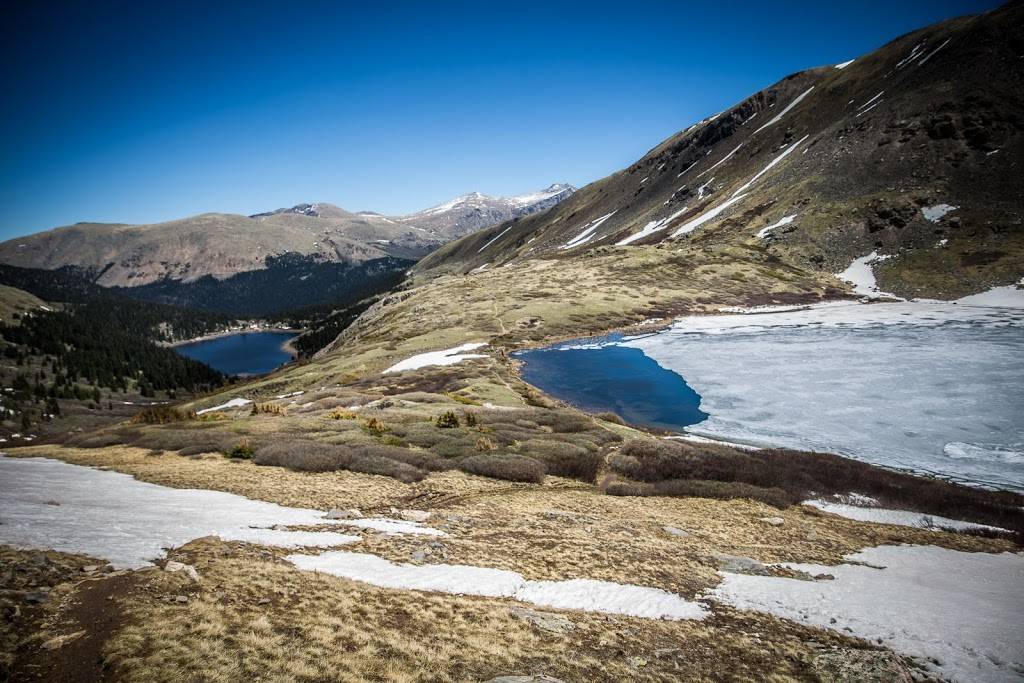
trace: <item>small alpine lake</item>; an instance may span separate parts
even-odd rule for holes
[[[264,332],[243,332],[210,338],[179,345],[173,348],[180,354],[206,364],[225,374],[235,376],[259,375],[270,372],[293,359],[293,354],[286,350],[285,345],[298,335],[294,332],[278,331],[266,331]]]
[[[705,421],[709,415],[700,409],[701,398],[680,375],[663,367],[639,349],[618,345],[624,338],[618,334],[605,337],[576,340],[539,349],[518,352],[512,355],[523,362],[522,378],[553,396],[590,412],[614,412],[628,423],[673,431],[682,431],[685,427]]]

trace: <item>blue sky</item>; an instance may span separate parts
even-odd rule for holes
[[[732,2],[607,2],[425,3],[259,2],[23,2],[6,10],[1,68],[3,133],[0,146],[0,237],[6,238],[79,221],[154,222],[210,211],[252,213],[307,201],[330,201],[348,209],[404,214],[471,190],[504,195],[534,190],[560,180],[581,186],[631,163],[666,136],[802,68],[843,61],[876,48],[903,33],[945,18],[989,9],[999,3],[935,0],[887,2],[774,2],[764,6]]]

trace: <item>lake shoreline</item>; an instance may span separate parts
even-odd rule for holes
[[[288,333],[298,336],[309,330],[301,328],[289,328],[276,326],[249,328],[225,330],[189,339],[170,342],[165,341],[157,342],[157,345],[167,348],[175,348],[240,334],[253,333]],[[290,345],[290,340],[281,346],[283,350],[297,356],[297,352]]]

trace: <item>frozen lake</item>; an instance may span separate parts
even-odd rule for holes
[[[896,302],[867,304],[841,303],[794,311],[682,318],[665,332],[620,342],[643,352],[660,365],[679,374],[702,397],[701,408],[710,418],[686,430],[690,433],[751,444],[835,452],[876,464],[915,470],[970,483],[1024,491],[1024,310],[1008,308],[987,308],[951,303]]]

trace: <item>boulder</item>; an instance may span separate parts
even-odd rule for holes
[[[510,613],[513,617],[530,623],[543,630],[555,633],[565,633],[574,629],[576,624],[565,618],[554,614],[545,613],[523,608],[511,608]]]
[[[41,647],[46,650],[58,650],[68,643],[73,641],[85,635],[86,631],[84,630],[80,630],[75,632],[55,637],[48,640],[42,643]]]
[[[684,530],[671,526],[663,526],[663,531],[668,534],[672,536],[681,537],[689,537],[690,533]]]
[[[164,566],[164,570],[171,573],[183,572],[193,580],[195,581],[199,581],[199,575],[196,569],[192,565],[188,565],[177,561],[167,561]]]
[[[429,511],[416,510],[410,509],[406,509],[398,511],[398,515],[402,520],[421,523],[425,522],[430,518],[431,514]]]
[[[354,509],[331,509],[325,516],[325,518],[331,520],[343,520],[358,519],[363,517],[361,511],[353,508]]]
[[[748,557],[738,556],[722,553],[716,553],[711,556],[717,561],[721,571],[737,574],[745,574],[750,575],[765,576],[770,574],[769,570],[763,563]]]
[[[785,524],[785,519],[780,517],[766,517],[764,518],[759,518],[759,521],[763,522],[772,526],[781,526]]]

